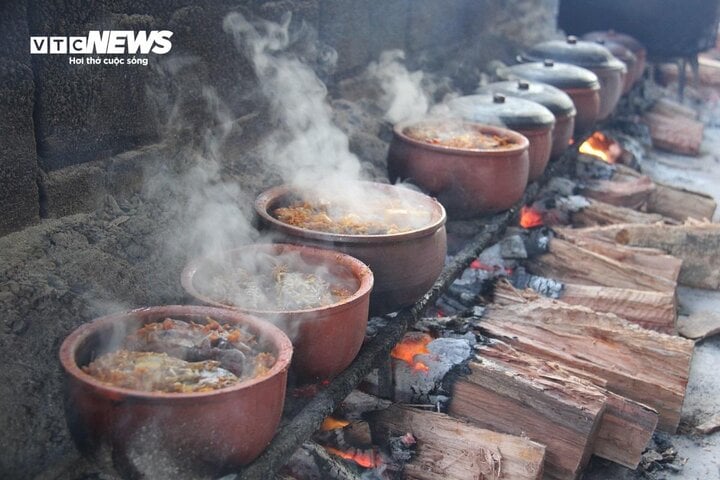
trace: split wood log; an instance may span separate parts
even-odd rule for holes
[[[555,362],[547,362],[519,351],[500,341],[494,341],[487,345],[479,346],[477,350],[480,355],[502,363],[509,368],[520,370],[528,374],[567,381],[584,383],[590,389],[594,388],[606,396],[606,409],[603,415],[598,435],[593,447],[593,454],[633,469],[637,468],[643,453],[658,423],[658,413],[651,408],[607,390],[603,379],[581,372],[579,378],[576,373]]]
[[[584,285],[598,285],[619,288],[626,288],[664,292],[674,294],[677,283],[663,275],[658,275],[657,271],[639,263],[634,257],[626,257],[621,261],[579,246],[560,238],[555,238],[550,241],[548,252],[535,258],[526,265],[531,273],[555,279],[564,283],[574,283]]]
[[[653,248],[634,247],[620,244],[609,240],[578,235],[576,229],[568,229],[556,229],[556,233],[561,239],[566,240],[582,248],[632,266],[637,269],[659,276],[677,284],[682,264],[682,260],[667,254],[662,250]]]
[[[655,181],[655,188],[648,198],[646,206],[647,212],[656,213],[675,220],[683,222],[690,218],[701,220],[706,219],[712,219],[717,206],[715,200],[710,196],[706,194],[668,185]],[[640,173],[624,165],[615,165],[616,171],[612,178],[619,181],[640,177]],[[629,221],[623,223],[642,223],[635,221]]]
[[[700,54],[698,57],[699,70],[698,71],[698,79],[702,85],[713,87],[720,86],[720,62],[707,54]],[[672,81],[678,79],[679,69],[677,65],[670,64],[666,64],[659,67],[665,81]],[[688,68],[685,75],[694,75]]]
[[[538,480],[542,478],[546,447],[527,438],[491,431],[445,414],[419,410],[396,404],[389,409],[371,414],[370,421],[373,429],[382,439],[411,432],[417,441],[416,456],[405,465],[403,473],[405,479],[428,480],[443,480],[449,478],[461,480],[483,479],[488,480]]]
[[[539,298],[530,302],[488,308],[479,329],[483,334],[503,341],[526,353],[551,361],[556,361],[578,371],[584,371],[606,380],[608,390],[654,408],[660,415],[659,427],[674,433],[678,424],[687,385],[694,343],[681,337],[667,335],[642,328],[611,314],[599,313],[582,306],[574,306],[544,298]]]
[[[670,99],[666,98],[658,99],[650,110],[651,112],[667,116],[669,117],[678,116],[689,119],[697,120],[699,116],[698,112],[692,108]]]
[[[576,227],[598,226],[627,223],[631,223],[650,224],[665,221],[664,217],[659,214],[646,213],[624,207],[620,207],[597,200],[589,199],[589,205],[581,210],[571,214],[572,225]]]
[[[605,409],[606,397],[595,389],[574,380],[570,377],[565,379],[548,378],[523,372],[489,359],[484,358],[469,364],[471,374],[455,382],[449,410],[451,415],[469,419],[481,427],[519,436],[525,436],[546,445],[545,474],[547,478],[562,479],[575,479],[580,476],[590,457]]]
[[[571,284],[565,284],[560,297],[561,301],[568,304],[585,306],[597,312],[611,313],[645,328],[672,335],[677,333],[677,309],[676,296],[668,292],[645,291],[633,289]]]
[[[587,237],[604,238],[625,245],[654,248],[662,250],[683,261],[678,282],[691,287],[720,290],[720,224],[702,223],[693,222],[678,226],[662,225],[642,225],[628,224],[600,227],[591,227],[575,230],[575,234]]]
[[[585,187],[580,189],[580,193],[586,197],[598,200],[612,205],[634,209],[642,207],[646,202],[655,188],[654,182],[647,176],[642,176],[632,180],[624,181],[596,180],[588,182]]]
[[[642,118],[643,122],[648,125],[653,145],[656,148],[684,155],[696,156],[699,154],[704,132],[704,126],[701,122],[680,116],[669,116],[651,112],[646,112]]]

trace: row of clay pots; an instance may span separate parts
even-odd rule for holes
[[[224,253],[222,260],[236,266],[247,258],[276,257],[286,254],[299,255],[311,271],[320,266],[335,275],[354,279],[357,289],[348,297],[333,305],[297,311],[278,311],[251,309],[227,304],[202,292],[195,282],[212,274],[213,262],[209,257],[190,261],[182,274],[182,285],[191,296],[214,307],[186,306],[150,307],[101,318],[77,328],[62,344],[59,356],[67,377],[66,408],[69,428],[80,449],[91,456],[110,450],[116,466],[129,476],[142,476],[135,461],[137,449],[158,449],[157,455],[167,455],[185,468],[207,475],[218,475],[246,464],[256,458],[271,440],[281,418],[289,369],[293,369],[299,379],[315,381],[330,379],[344,370],[355,358],[364,340],[370,309],[375,313],[386,313],[413,304],[432,286],[442,270],[446,253],[445,211],[441,204],[428,196],[400,187],[368,183],[361,186],[367,194],[393,192],[401,195],[414,205],[421,205],[432,214],[428,224],[412,231],[387,235],[343,235],[305,230],[279,222],[270,213],[294,194],[289,186],[272,188],[258,197],[256,207],[262,222],[275,232],[276,239],[282,238],[295,244],[249,245]],[[83,371],[82,367],[113,347],[126,334],[149,322],[161,322],[167,317],[203,322],[208,316],[222,323],[239,324],[257,336],[264,348],[275,356],[276,362],[267,374],[220,390],[185,394],[137,391],[102,383]],[[422,261],[423,268],[407,268]]]
[[[515,142],[517,148],[509,149],[467,150],[442,147],[412,140],[405,132],[412,124],[396,125],[388,156],[388,170],[391,181],[410,180],[441,200],[451,217],[464,218],[493,213],[509,208],[521,198],[527,183],[537,180],[543,173],[549,160],[562,154],[575,134],[587,133],[598,120],[606,119],[615,108],[622,94],[627,92],[642,74],[644,67],[644,49],[630,37],[612,32],[593,32],[586,37],[591,41],[582,41],[571,35],[564,41],[557,40],[539,43],[520,58],[523,63],[499,69],[496,73],[503,80],[480,88],[478,94],[454,99],[446,104],[452,115],[475,123],[486,132],[492,132],[487,126],[505,127],[526,137],[528,141],[527,154],[523,152],[522,142]],[[425,119],[421,123],[444,121]],[[510,136],[506,129],[501,135]]]

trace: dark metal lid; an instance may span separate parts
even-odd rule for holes
[[[483,94],[459,97],[448,102],[449,109],[463,118],[475,122],[496,125],[505,126],[511,129],[544,128],[552,126],[555,122],[555,118],[550,110],[538,103],[520,98],[506,96],[498,93],[493,95]]]
[[[600,86],[597,75],[590,70],[570,64],[547,60],[543,62],[537,62],[523,63],[516,65],[498,69],[496,73],[499,78],[503,80],[524,79],[548,84],[563,90],[568,89],[591,89],[598,90]]]
[[[548,109],[556,116],[561,116],[576,115],[576,110],[573,101],[566,93],[552,85],[521,79],[491,83],[478,89],[477,93],[484,94],[490,94],[499,93],[508,96],[520,98],[536,102],[544,106]]]
[[[636,56],[645,50],[644,46],[635,38],[627,34],[616,32],[612,30],[606,31],[595,31],[586,33],[582,36],[582,40],[593,41],[603,40],[607,42],[613,42],[621,44],[633,52]]]
[[[595,70],[600,69],[624,69],[624,64],[616,59],[608,49],[597,43],[579,40],[574,36],[570,35],[566,40],[553,40],[540,43],[531,48],[523,58],[530,61],[542,61],[546,59],[551,59],[557,62],[563,62]]]

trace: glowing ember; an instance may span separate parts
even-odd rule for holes
[[[426,334],[412,333],[407,335],[395,346],[391,352],[391,357],[405,361],[415,371],[429,372],[429,367],[421,361],[415,361],[414,356],[422,354],[428,354],[427,345],[432,341],[432,337]]]
[[[341,450],[333,447],[325,446],[324,448],[330,453],[344,459],[352,461],[365,468],[376,468],[382,461],[379,454],[374,450],[370,450],[364,451],[352,448],[346,451]]]
[[[541,213],[532,207],[528,206],[522,206],[520,213],[520,226],[527,229],[537,227],[543,225],[543,218]]]
[[[339,419],[330,416],[325,418],[320,428],[323,431],[329,431],[337,429],[341,429],[345,427],[351,423],[345,420]]]
[[[622,149],[616,141],[608,137],[601,132],[595,131],[579,148],[579,152],[596,157],[608,163],[615,163],[622,153]]]

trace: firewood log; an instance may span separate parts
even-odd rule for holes
[[[473,480],[479,479],[498,480],[538,480],[542,478],[546,446],[529,439],[488,430],[445,414],[419,410],[397,404],[386,410],[371,414],[370,421],[374,432],[384,438],[411,433],[417,440],[416,456],[405,467],[403,473],[405,479],[427,480],[462,479]]]

